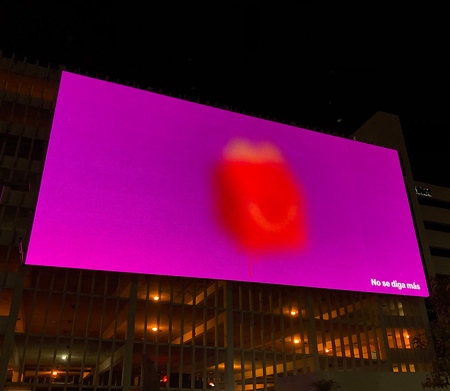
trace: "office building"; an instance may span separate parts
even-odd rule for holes
[[[414,349],[411,338],[427,332],[427,315],[423,297],[318,288],[180,276],[178,271],[172,275],[164,275],[28,265],[23,262],[36,208],[62,69],[53,69],[0,56],[0,161],[3,186],[0,211],[0,386],[7,390],[150,390],[155,378],[162,389],[290,390],[321,378],[335,379],[346,390],[356,390],[369,381],[374,390],[422,389],[420,383],[430,369],[433,348]],[[355,135],[356,140],[386,146],[400,151],[410,201],[423,258],[428,275],[449,274],[450,189],[414,182],[397,116],[378,112]]]

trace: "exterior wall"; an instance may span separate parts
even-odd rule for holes
[[[152,379],[168,379],[160,386],[170,389],[208,389],[213,382],[216,388],[230,390],[281,390],[283,380],[299,374],[324,373],[337,376],[341,373],[411,374],[428,370],[430,351],[413,349],[410,338],[425,332],[427,325],[423,300],[419,298],[268,285],[57,268],[31,267],[22,264],[23,252],[21,240],[29,235],[41,177],[60,71],[0,57],[0,170],[4,186],[0,209],[0,388],[28,390],[149,390]]]
[[[335,372],[367,371],[372,372],[416,372],[425,370],[429,352],[413,349],[409,339],[425,330],[416,298],[365,294],[258,284],[246,284],[171,277],[161,277],[54,268],[26,267],[22,293],[8,368],[7,383],[25,385],[31,389],[60,389],[65,384],[70,389],[110,389],[117,386],[123,389],[139,389],[144,381],[143,363],[147,355],[154,361],[159,377],[167,375],[172,388],[204,389],[210,381],[227,389],[276,389],[280,377],[320,371]]]
[[[450,275],[450,189],[443,187],[416,181],[413,178],[399,120],[397,116],[388,113],[378,112],[365,123],[354,135],[354,139],[395,149],[399,151],[403,164],[406,185],[410,196],[410,201],[419,241],[425,266],[428,276],[445,275]]]
[[[447,188],[421,182],[415,182],[416,193],[419,205],[420,214],[423,220],[425,229],[425,234],[422,240],[423,245],[428,247],[430,253],[434,271],[438,275],[450,275],[450,188]]]

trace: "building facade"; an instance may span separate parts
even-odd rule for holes
[[[411,209],[419,239],[419,245],[423,257],[426,274],[431,277],[448,276],[450,271],[450,188],[425,183],[414,180],[410,166],[408,155],[401,128],[400,122],[397,116],[382,112],[378,112],[363,125],[354,135],[354,139],[398,150],[402,160],[405,179],[411,205]]]
[[[154,390],[154,384],[163,389],[294,390],[298,385],[320,378],[333,378],[347,390],[358,390],[361,382],[373,377],[373,390],[398,389],[399,382],[412,390],[421,389],[420,382],[430,368],[432,353],[431,342],[426,349],[414,349],[411,338],[427,332],[427,315],[423,298],[214,280],[31,266],[25,265],[22,239],[29,236],[41,178],[61,71],[0,56],[0,163],[3,186],[0,209],[0,386],[7,390]],[[379,112],[354,135],[359,141],[373,136],[377,143],[400,150],[405,172],[405,177],[427,273],[432,275],[449,273],[450,190],[413,182],[398,117]]]

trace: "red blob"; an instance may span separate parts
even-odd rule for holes
[[[219,168],[217,178],[217,187],[219,206],[219,214],[223,224],[236,240],[247,249],[259,252],[269,250],[279,250],[297,248],[306,242],[306,234],[304,204],[301,194],[296,185],[294,178],[290,175],[287,165],[281,161],[246,161],[224,160]]]

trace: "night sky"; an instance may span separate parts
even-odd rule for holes
[[[65,66],[68,70],[143,88],[151,87],[155,91],[256,115],[278,121],[293,121],[308,128],[314,127],[342,134],[351,134],[379,109],[400,116],[415,178],[420,181],[450,187],[450,134],[448,120],[448,85],[449,65],[444,30],[446,9],[408,6],[407,10],[357,8],[325,8],[289,3],[245,1],[211,2],[164,2],[164,7],[134,2],[76,1],[21,1],[3,0],[0,4],[0,51],[6,56],[54,67]]]

